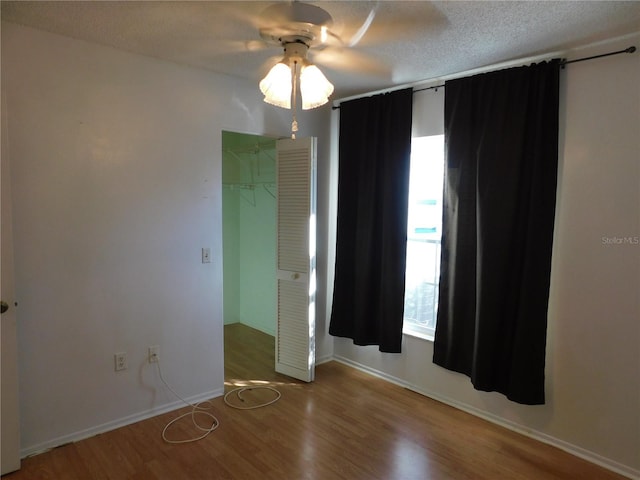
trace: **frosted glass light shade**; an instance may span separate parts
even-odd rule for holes
[[[300,86],[302,101],[302,109],[306,110],[318,107],[328,102],[329,96],[334,92],[334,87],[327,79],[317,66],[311,64],[303,66],[300,76]]]
[[[264,100],[267,103],[284,108],[291,109],[292,80],[291,75],[291,69],[285,63],[278,63],[271,69],[265,78],[260,81],[259,86],[261,92],[265,95]]]

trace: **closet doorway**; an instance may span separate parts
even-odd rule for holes
[[[276,140],[270,137],[222,131],[222,196],[223,218],[223,297],[225,341],[225,376],[227,381],[269,380],[275,377],[274,358],[277,308],[276,279]]]

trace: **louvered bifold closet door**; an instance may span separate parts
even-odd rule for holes
[[[277,140],[277,296],[277,318],[275,360],[277,372],[308,382],[312,381],[314,376],[315,351],[315,218],[316,198],[315,194],[316,172],[316,138],[304,138],[293,140]]]

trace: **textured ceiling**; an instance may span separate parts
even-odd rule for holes
[[[312,60],[319,65],[336,88],[335,98],[443,76],[521,58],[567,51],[575,47],[640,31],[640,2],[594,1],[444,1],[332,1],[328,2],[309,2],[326,9],[334,19],[333,31],[348,45],[370,14],[373,20],[363,37],[352,47],[313,49]],[[258,32],[265,20],[261,12],[274,2],[144,1],[83,1],[59,2],[2,1],[1,12],[3,20],[158,58],[258,81],[281,54],[281,47],[263,45]]]

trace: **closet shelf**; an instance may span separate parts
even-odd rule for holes
[[[256,188],[256,187],[275,188],[276,186],[275,182],[255,182],[251,183],[222,183],[223,187],[226,187],[232,189],[243,189],[252,190]]]

